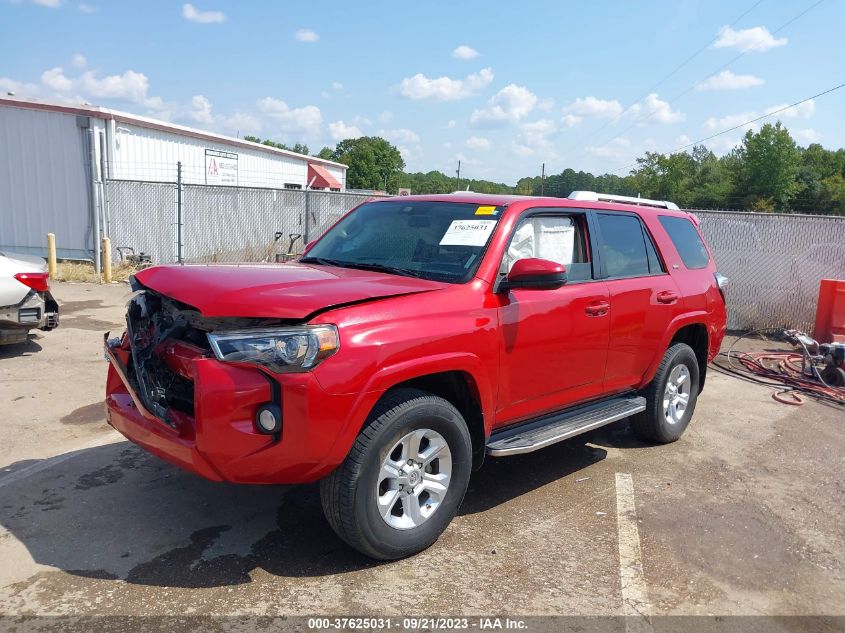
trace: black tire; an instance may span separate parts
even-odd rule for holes
[[[422,551],[434,543],[446,528],[457,512],[468,487],[472,463],[472,447],[468,428],[462,416],[452,404],[441,398],[420,390],[402,388],[388,393],[373,410],[344,462],[320,483],[321,500],[324,513],[331,527],[343,541],[369,557],[385,560],[399,559]],[[389,525],[379,512],[375,493],[382,465],[392,447],[407,434],[417,429],[430,429],[441,435],[448,445],[452,460],[449,486],[440,504],[427,520],[410,529],[398,529]]]
[[[643,393],[647,401],[645,411],[631,417],[632,426],[636,434],[644,440],[659,443],[670,443],[678,440],[686,429],[693,415],[699,391],[699,377],[700,371],[697,358],[692,348],[683,343],[674,343],[665,353],[652,382],[646,387]],[[668,379],[673,370],[680,365],[685,365],[689,373],[690,386],[689,401],[681,419],[673,423],[668,421],[664,412],[663,401]]]

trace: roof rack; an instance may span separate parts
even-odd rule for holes
[[[567,197],[572,200],[600,202],[614,202],[666,209],[679,210],[679,207],[675,203],[668,201],[664,201],[635,197],[609,194],[599,193],[591,191],[574,191]]]

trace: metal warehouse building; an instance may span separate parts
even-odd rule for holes
[[[57,235],[59,258],[95,259],[100,237],[108,233],[108,197],[104,185],[107,181],[180,182],[184,184],[266,189],[345,191],[346,165],[229,137],[100,107],[67,105],[5,97],[0,99],[0,250],[46,255],[45,236],[49,231]]]

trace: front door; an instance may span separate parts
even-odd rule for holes
[[[596,279],[599,271],[593,271],[592,250],[586,213],[550,213],[546,211],[522,219],[514,232],[500,272],[505,275],[514,262],[524,257],[537,257],[565,264],[568,275],[568,283],[557,289],[513,289],[503,295],[500,309],[500,380],[496,426],[502,426],[560,409],[601,394],[608,345],[610,310],[609,296],[605,282]]]

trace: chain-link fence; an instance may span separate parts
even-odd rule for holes
[[[180,205],[177,184],[110,180],[107,184],[108,215],[107,228],[118,259],[117,247],[129,247],[150,256],[154,263],[171,263],[181,258],[187,262],[258,262],[283,260],[289,254],[301,253],[306,241],[315,239],[348,210],[372,197],[364,194],[183,184]],[[789,326],[812,331],[819,281],[824,278],[845,279],[845,217],[809,216],[695,210],[703,232],[713,251],[719,270],[729,278],[729,328],[736,329]]]
[[[291,254],[301,253],[307,240],[313,240],[350,209],[373,197],[373,195],[287,189],[269,189],[183,184],[180,192],[177,184],[111,180],[107,184],[108,212],[108,231],[114,250],[113,257],[118,260],[130,247],[136,254],[145,253],[155,263],[188,262],[252,262],[275,261]]]
[[[710,245],[719,270],[729,278],[728,295],[729,328],[737,330],[789,326],[812,333],[820,279],[845,279],[845,217],[731,212],[693,211],[700,219],[702,232]]]

